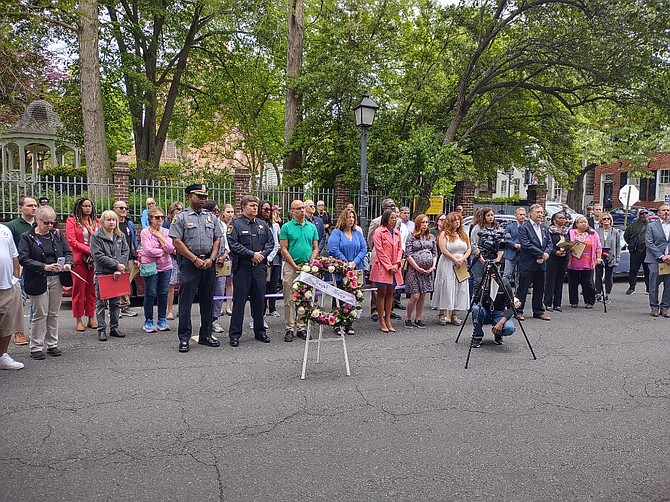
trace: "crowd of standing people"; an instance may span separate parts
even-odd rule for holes
[[[58,324],[63,288],[71,287],[74,331],[95,330],[99,341],[127,336],[120,328],[120,318],[138,316],[130,305],[130,287],[137,273],[144,279],[144,332],[171,331],[170,321],[178,317],[178,352],[189,352],[193,329],[190,310],[197,294],[201,319],[196,343],[209,347],[221,346],[216,335],[225,331],[220,319],[229,316],[228,343],[238,348],[243,330],[246,302],[250,302],[251,328],[257,341],[270,343],[266,316],[279,316],[276,299],[283,298],[284,342],[308,338],[305,320],[296,314],[293,284],[303,266],[324,253],[350,264],[351,269],[368,272],[371,292],[371,316],[383,334],[397,331],[393,321],[403,319],[393,310],[405,310],[404,329],[426,328],[425,306],[436,309],[438,324],[460,326],[475,297],[473,348],[481,344],[482,324],[491,323],[496,345],[514,332],[513,316],[523,321],[527,294],[532,289],[532,317],[549,321],[547,312],[562,311],[563,279],[567,273],[569,306],[578,308],[580,287],[585,308],[591,309],[598,300],[609,304],[613,285],[613,272],[620,262],[621,238],[629,244],[630,270],[628,294],[635,293],[638,269],[643,265],[652,317],[670,316],[670,205],[659,206],[659,219],[650,223],[645,209],[623,234],[612,225],[612,216],[596,204],[592,215],[571,220],[566,212],[554,213],[548,226],[544,224],[544,208],[537,204],[515,211],[515,221],[505,227],[505,245],[491,257],[482,252],[481,235],[499,230],[493,209],[484,207],[475,214],[469,234],[465,229],[462,205],[450,213],[437,215],[433,227],[427,214],[418,214],[412,221],[409,207],[397,207],[392,199],[382,201],[382,214],[372,220],[365,236],[352,204],[332,219],[322,201],[291,201],[289,222],[282,222],[281,208],[251,195],[243,196],[237,217],[233,206],[209,200],[206,186],[196,183],[185,188],[187,203],[173,202],[165,213],[152,198],[147,199],[139,233],[128,217],[128,203],[118,200],[98,217],[93,201],[85,197],[78,199],[60,231],[56,214],[47,201],[38,205],[34,198],[22,197],[19,203],[20,216],[0,228],[0,369],[19,369],[24,366],[6,354],[11,334],[17,345],[29,344],[31,359],[60,356]],[[504,262],[503,289],[483,280],[487,265]],[[22,302],[30,298],[30,337],[22,328]],[[107,278],[123,286],[124,293],[107,295]],[[338,335],[355,335],[353,323],[336,329]],[[179,292],[178,313],[173,309],[175,290]],[[402,289],[409,299],[405,308],[400,301]],[[518,298],[515,306],[504,299],[513,294]]]

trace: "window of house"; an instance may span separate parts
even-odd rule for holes
[[[670,192],[670,169],[661,169],[657,171],[657,188],[654,199],[648,199],[651,200],[663,200],[665,194]]]
[[[514,195],[519,195],[520,193],[520,187],[521,179],[519,178],[515,178],[513,181],[513,185]]]
[[[552,200],[557,201],[561,201],[562,199],[562,188],[556,183],[554,183],[552,194],[553,195]]]
[[[508,194],[508,181],[506,180],[501,180],[500,187],[500,192],[499,192],[501,196],[506,197]]]

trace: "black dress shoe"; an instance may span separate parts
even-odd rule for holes
[[[394,320],[398,320],[402,319],[402,317],[394,312],[392,312],[390,317]]]
[[[264,343],[270,343],[271,340],[270,339],[267,335],[265,335],[261,337],[255,336],[256,340],[257,340]]]
[[[238,347],[239,345],[239,340],[237,339],[230,339],[229,344],[233,347]]]
[[[393,306],[394,309],[405,310],[406,310],[406,307],[401,303],[395,303]]]
[[[378,314],[371,314],[371,315],[370,319],[374,322],[378,322],[379,318]]]
[[[189,342],[187,341],[180,341],[178,351],[184,353],[189,351]]]
[[[117,329],[111,329],[110,332],[110,336],[120,338],[122,338],[126,336],[124,333]]]
[[[306,330],[299,330],[297,333],[297,337],[298,337],[304,340],[307,338],[307,334]],[[310,338],[311,340],[311,335]]]
[[[207,337],[207,338],[198,340],[198,344],[207,346],[212,347],[219,347],[221,343],[217,340],[212,339],[211,337]]]
[[[107,341],[107,337],[105,331],[99,331],[98,333],[98,337],[99,341]]]

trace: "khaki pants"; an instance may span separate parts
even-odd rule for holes
[[[132,282],[135,277],[139,272],[139,267],[136,266],[134,260],[129,260],[126,266],[129,273],[129,281],[131,285],[131,293],[132,291]],[[125,295],[121,297],[121,301],[120,305],[122,309],[123,308],[130,306],[130,295]]]
[[[47,289],[42,295],[29,295],[34,309],[34,314],[31,327],[29,348],[31,352],[42,351],[45,341],[48,348],[55,347],[58,343],[58,320],[62,297],[62,287],[59,276],[47,276]]]
[[[0,290],[0,338],[9,337],[23,330],[22,290],[19,280],[11,288]]]
[[[284,299],[284,313],[285,327],[287,331],[295,330],[296,324],[296,319],[295,304],[293,300],[293,296],[294,292],[293,287],[293,281],[299,274],[299,272],[294,270],[292,267],[285,263],[282,273],[283,299]],[[298,330],[302,330],[306,329],[306,325],[300,321],[297,325]]]

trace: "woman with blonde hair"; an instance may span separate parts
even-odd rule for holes
[[[610,303],[609,296],[612,290],[613,284],[613,271],[618,266],[620,261],[621,241],[621,231],[612,226],[613,220],[610,212],[603,212],[598,223],[600,223],[596,231],[600,239],[602,250],[602,263],[597,265],[595,271],[597,293],[596,298],[598,302],[601,298],[606,303]]]
[[[93,258],[95,274],[94,279],[96,298],[96,313],[98,328],[98,341],[107,341],[105,313],[109,308],[110,328],[110,336],[121,338],[126,336],[118,329],[120,309],[120,297],[101,299],[98,278],[102,275],[113,275],[115,280],[119,279],[122,273],[126,271],[126,264],[128,260],[129,250],[126,238],[119,229],[119,222],[118,215],[112,210],[107,210],[102,213],[100,220],[101,224],[100,229],[92,235],[90,243],[91,254]]]
[[[415,327],[422,328],[427,328],[422,319],[423,309],[427,293],[433,292],[434,286],[434,273],[438,256],[435,238],[430,232],[428,215],[420,214],[415,219],[414,231],[408,236],[405,247],[405,255],[408,265],[405,275],[405,290],[407,294],[411,295],[406,308],[405,328],[411,328]],[[415,321],[412,323],[412,314],[415,310]]]
[[[457,212],[450,212],[447,217],[443,232],[438,235],[437,243],[439,251],[442,256],[438,263],[435,278],[435,285],[433,297],[433,305],[439,309],[438,320],[440,325],[452,324],[459,326],[462,322],[457,316],[457,310],[468,310],[470,294],[468,280],[459,281],[454,270],[454,266],[460,266],[466,263],[471,252],[470,242],[462,224],[462,215]]]

